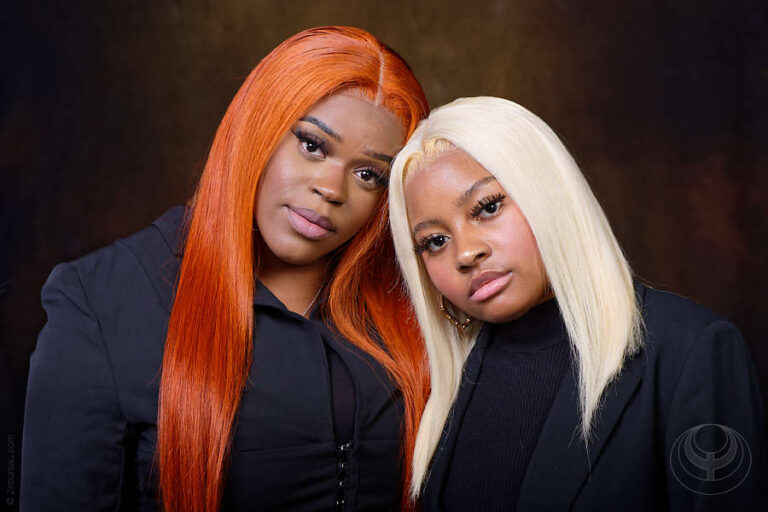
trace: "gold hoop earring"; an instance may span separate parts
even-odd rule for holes
[[[449,312],[445,305],[445,297],[440,293],[440,309],[447,320],[448,319],[458,330],[463,331],[475,318],[468,315],[464,322],[460,321]]]

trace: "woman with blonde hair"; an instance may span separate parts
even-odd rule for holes
[[[21,480],[21,510],[164,510],[168,512],[196,512],[221,510],[397,510],[409,481],[410,455],[428,386],[424,354],[406,296],[395,285],[399,275],[388,230],[385,192],[391,159],[429,109],[423,91],[404,59],[367,32],[349,27],[319,27],[294,34],[266,56],[249,75],[228,108],[216,134],[198,189],[187,208],[173,208],[147,229],[75,261],[55,267],[41,294],[48,318],[31,359],[24,429]]]
[[[689,300],[637,283],[600,206],[579,169],[554,132],[535,115],[515,103],[496,97],[463,98],[437,109],[422,122],[394,162],[390,182],[390,221],[398,258],[427,348],[432,388],[416,438],[410,496],[423,499],[423,510],[623,510],[758,509],[765,472],[762,401],[754,368],[746,345],[734,325]]]

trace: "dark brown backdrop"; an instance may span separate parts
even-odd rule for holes
[[[147,225],[169,207],[184,202],[194,188],[219,119],[246,74],[274,45],[301,29],[324,24],[349,24],[368,29],[399,51],[412,65],[434,107],[460,96],[495,95],[512,99],[535,111],[563,137],[586,173],[638,275],[654,285],[686,295],[729,317],[743,330],[757,362],[765,395],[768,391],[768,343],[764,294],[768,284],[768,96],[768,5],[762,0],[676,1],[674,7],[644,0],[620,0],[616,2],[537,0],[327,2],[221,0],[217,1],[103,2],[27,2],[22,6],[4,6],[0,21],[2,62],[0,114],[0,276],[10,282],[10,292],[2,302],[0,358],[8,449],[16,462],[5,471],[17,486],[21,412],[28,358],[45,318],[39,303],[39,290],[54,263],[77,257]]]

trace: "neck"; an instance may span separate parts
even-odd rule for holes
[[[314,305],[324,281],[330,262],[329,258],[325,258],[303,265],[294,265],[281,260],[265,247],[259,247],[260,263],[257,277],[289,310],[299,314],[303,314]]]

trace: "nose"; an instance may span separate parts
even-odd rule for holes
[[[345,169],[343,165],[330,162],[316,173],[310,183],[310,188],[312,192],[321,196],[326,201],[335,204],[343,204],[346,198]]]
[[[459,271],[469,270],[486,259],[491,253],[491,248],[483,238],[472,233],[463,233],[458,236],[454,233],[454,242],[456,249],[456,266]]]

